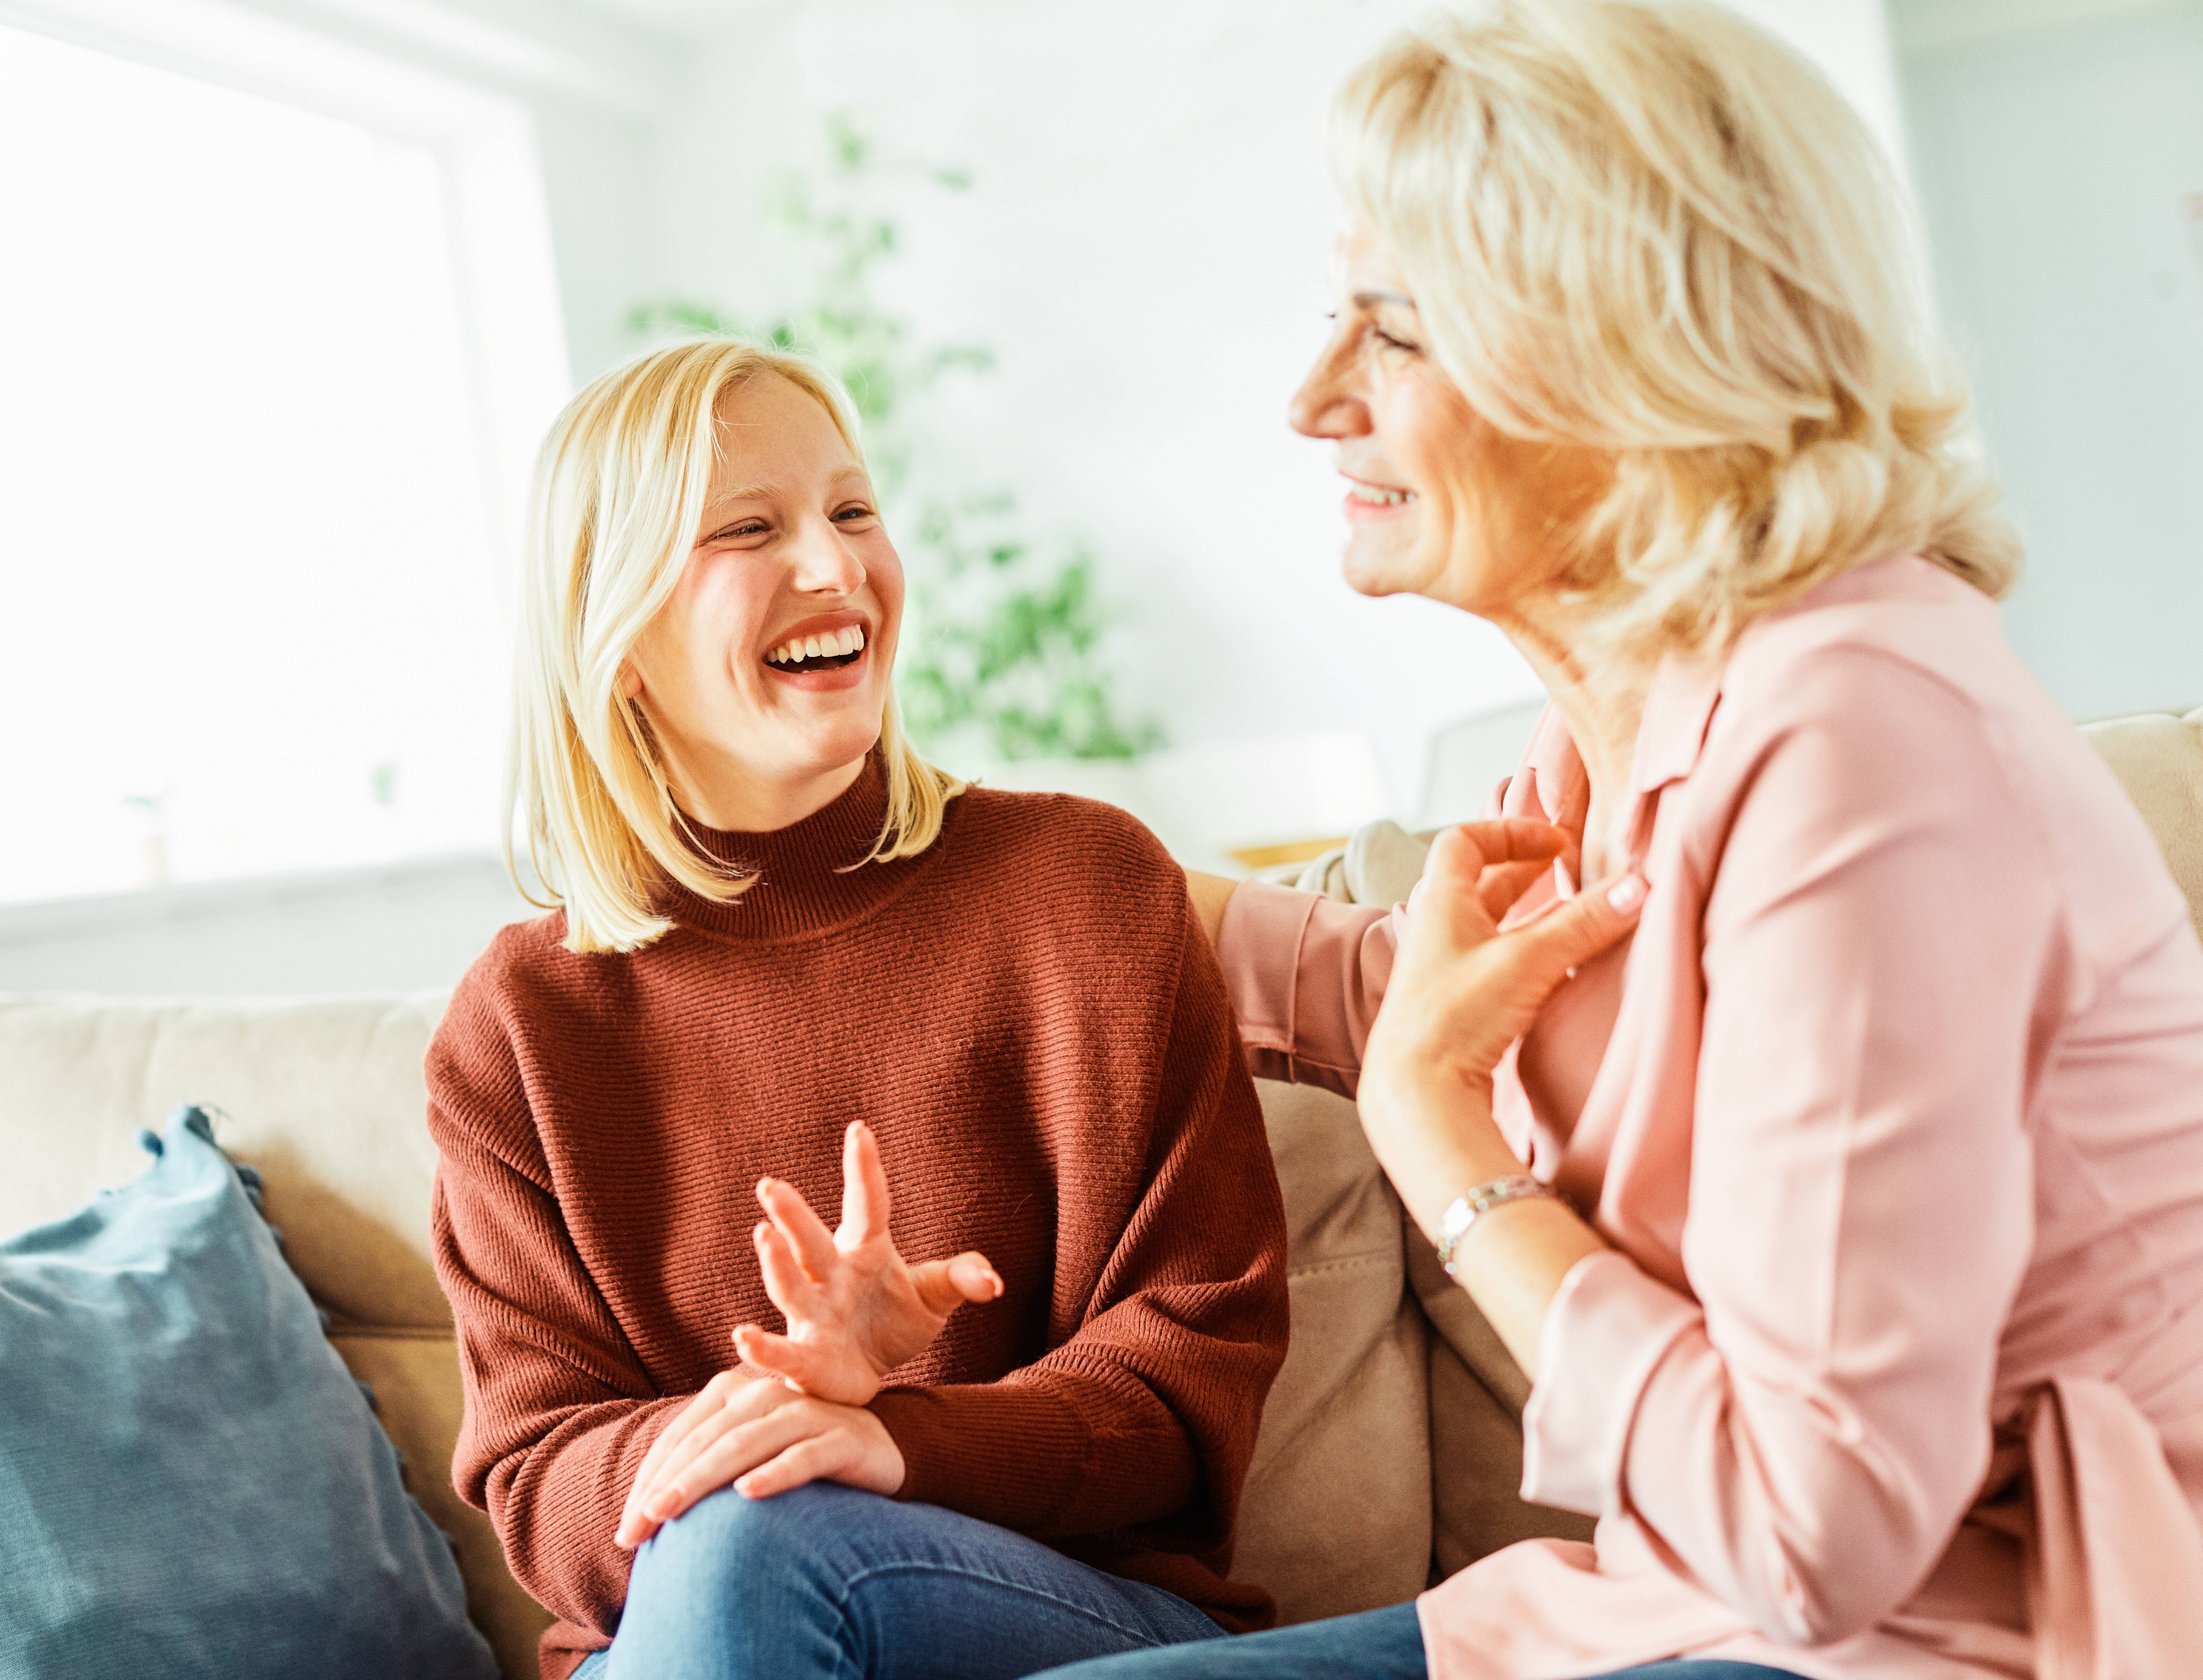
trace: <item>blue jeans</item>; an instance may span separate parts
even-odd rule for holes
[[[1162,1589],[1114,1577],[1006,1530],[932,1506],[900,1502],[829,1483],[818,1483],[756,1502],[727,1488],[700,1501],[637,1551],[623,1617],[611,1649],[587,1659],[574,1680],[1006,1680],[1088,1657],[1221,1637],[1221,1630],[1192,1605]]]
[[[1049,1671],[1043,1680],[1426,1680],[1427,1670],[1415,1607],[1413,1603],[1248,1636],[1201,1650],[1155,1650],[1081,1662]],[[1675,1659],[1627,1669],[1603,1680],[1798,1680],[1786,1671],[1726,1660]]]

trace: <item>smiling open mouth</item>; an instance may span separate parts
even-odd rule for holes
[[[837,669],[853,663],[864,651],[865,642],[863,628],[853,626],[821,635],[793,638],[766,653],[765,662],[791,674],[805,674]]]
[[[1350,494],[1355,501],[1373,506],[1394,506],[1409,504],[1416,499],[1415,492],[1403,488],[1377,485],[1350,478]]]

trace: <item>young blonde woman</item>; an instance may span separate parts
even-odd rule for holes
[[[647,354],[583,390],[552,428],[538,470],[519,674],[516,799],[557,912],[505,931],[460,985],[428,1060],[438,1267],[458,1322],[467,1394],[455,1480],[493,1518],[516,1577],[561,1619],[543,1643],[546,1678],[1019,1676],[1050,1664],[1261,1625],[1265,1596],[1227,1579],[1237,1498],[1286,1332],[1282,1206],[1216,962],[1168,856],[1121,812],[1076,799],[959,789],[901,740],[890,684],[904,587],[843,401],[810,363],[729,341],[706,339]],[[811,1206],[839,1188],[842,1223],[830,1233]]]
[[[1351,480],[1347,575],[1365,592],[1420,592],[1499,624],[1543,677],[1552,703],[1492,821],[1442,838],[1404,911],[1361,911],[1273,888],[1196,881],[1249,1046],[1268,1071],[1357,1091],[1364,1127],[1409,1209],[1535,1382],[1525,1417],[1525,1495],[1599,1518],[1595,1544],[1531,1541],[1484,1559],[1409,1606],[1194,1651],[1102,1659],[1061,1680],[1539,1679],[1618,1674],[1665,1680],[2089,1680],[2203,1674],[2203,950],[2150,836],[2107,770],[2004,644],[1994,605],[2016,563],[1917,298],[1897,190],[1858,120],[1796,55],[1711,5],[1525,0],[1430,23],[1390,44],[1348,82],[1336,114],[1340,174],[1350,209],[1336,328],[1292,410]]]

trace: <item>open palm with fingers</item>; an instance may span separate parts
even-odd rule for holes
[[[741,1358],[801,1394],[846,1406],[862,1406],[877,1392],[884,1374],[922,1352],[937,1336],[951,1314],[965,1302],[993,1300],[1003,1294],[1002,1281],[984,1257],[976,1252],[913,1265],[900,1256],[889,1231],[890,1199],[877,1141],[861,1121],[848,1128],[843,1152],[844,1187],[841,1224],[831,1232],[793,1186],[768,1177],[756,1191],[765,1216],[753,1233],[768,1294],[788,1319],[785,1335],[748,1323],[734,1331]]]

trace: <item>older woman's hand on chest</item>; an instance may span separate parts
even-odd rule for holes
[[[1492,1119],[1493,1075],[1500,1061],[1574,967],[1615,943],[1635,924],[1646,884],[1633,874],[1582,892],[1504,933],[1498,925],[1507,908],[1556,852],[1556,830],[1520,821],[1467,824],[1444,833],[1433,846],[1364,1058],[1358,1096],[1361,1119],[1373,1151],[1420,1228],[1436,1242],[1450,1205],[1474,1188],[1525,1171]],[[1456,1253],[1454,1270],[1526,1370],[1535,1375],[1537,1345],[1545,1310],[1572,1265],[1604,1244],[1562,1203],[1541,1196],[1496,1207]]]

